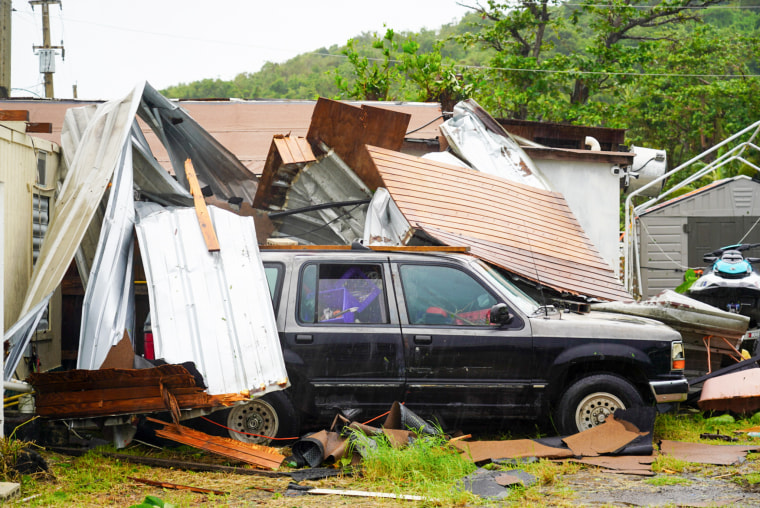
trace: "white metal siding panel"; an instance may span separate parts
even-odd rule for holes
[[[259,394],[284,388],[287,377],[265,273],[259,254],[253,220],[213,207],[208,208],[220,245],[220,252],[208,253],[194,208],[167,209],[138,219],[137,232],[149,290],[152,326],[156,356],[170,363],[194,362],[206,383],[210,394],[234,393],[248,390]]]
[[[662,217],[649,216],[641,218],[641,269],[643,298],[648,298],[657,294],[666,289],[672,289],[678,286],[683,280],[683,267],[687,265],[687,242],[684,230],[685,218],[679,217]]]

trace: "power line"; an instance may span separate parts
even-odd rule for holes
[[[699,78],[755,78],[760,77],[760,74],[707,74],[685,73],[658,73],[636,72],[594,71],[547,69],[534,69],[514,68],[483,66],[454,64],[453,67],[458,69],[479,70],[489,70],[515,72],[528,72],[552,74],[567,74],[619,76],[648,77],[676,77]],[[347,59],[347,55],[342,55],[320,52],[310,52],[309,54]],[[386,62],[384,58],[367,57],[368,61]],[[402,63],[400,60],[392,59],[388,62],[395,63]]]

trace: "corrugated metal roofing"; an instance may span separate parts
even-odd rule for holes
[[[149,292],[153,336],[156,357],[171,363],[193,362],[204,378],[210,394],[234,393],[248,390],[255,393],[277,390],[286,387],[287,378],[268,286],[258,249],[253,219],[239,216],[212,206],[208,208],[220,245],[220,252],[208,252],[194,208],[167,209],[147,215],[137,202],[139,219],[136,226]],[[148,211],[154,209],[156,205],[149,205]]]
[[[98,370],[111,350],[123,337],[125,329],[134,343],[133,256],[134,202],[131,141],[128,137],[124,142],[118,166],[115,171],[99,239],[92,264],[89,282],[87,286],[83,303],[77,362],[77,369]]]
[[[469,245],[472,254],[521,276],[560,291],[612,300],[630,298],[613,271],[601,257],[583,230],[561,195],[474,171],[431,161],[380,148],[368,146],[369,152],[384,184],[409,222],[450,245]]]

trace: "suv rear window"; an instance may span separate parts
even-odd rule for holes
[[[338,325],[351,323],[382,324],[389,323],[382,266],[377,264],[346,264],[316,263],[306,265],[302,271],[299,287],[298,318],[300,322]]]

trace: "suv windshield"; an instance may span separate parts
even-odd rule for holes
[[[540,305],[516,286],[497,270],[490,266],[486,263],[479,260],[474,260],[474,264],[483,269],[491,278],[495,283],[503,288],[510,297],[510,302],[516,306],[523,312],[528,315],[532,315],[539,309]]]

